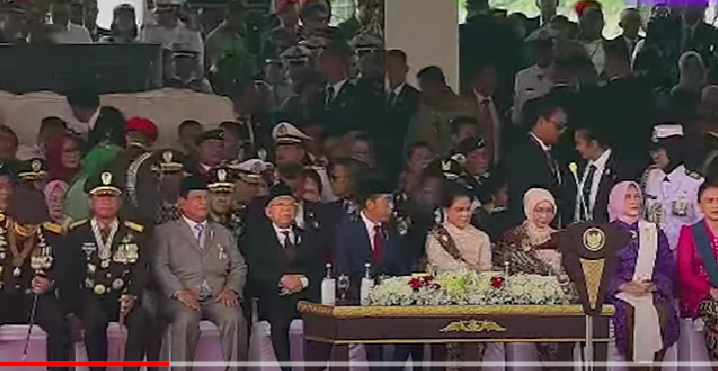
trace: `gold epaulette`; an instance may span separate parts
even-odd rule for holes
[[[144,230],[144,226],[140,224],[132,222],[133,221],[125,221],[125,225],[132,230],[140,233]]]
[[[694,179],[699,180],[702,178],[701,175],[696,172],[686,169],[685,172],[686,175]]]
[[[6,217],[4,213],[0,213],[0,222],[4,222],[6,219]]]
[[[87,219],[83,219],[74,222],[70,224],[69,229],[71,230],[76,228],[87,223],[88,220]]]
[[[42,224],[44,229],[52,232],[57,234],[61,234],[62,232],[62,226],[58,224],[49,222],[46,222]]]

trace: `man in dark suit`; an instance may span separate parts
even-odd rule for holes
[[[625,43],[629,56],[632,56],[638,42],[645,39],[645,37],[640,35],[639,33],[642,23],[640,12],[635,8],[630,7],[625,9],[621,12],[619,25],[623,32],[611,41],[620,41]]]
[[[640,177],[641,169],[636,170],[628,159],[621,156],[610,147],[606,130],[601,130],[599,126],[589,124],[579,128],[574,132],[576,148],[583,160],[578,166],[576,173],[572,175],[577,186],[574,221],[592,221],[602,223],[608,222],[608,205],[610,192],[614,185],[623,180],[632,180],[637,181]]]
[[[290,187],[280,184],[272,188],[269,202],[266,207],[264,221],[248,231],[244,241],[249,270],[250,283],[259,298],[259,317],[268,321],[271,325],[271,337],[276,357],[279,362],[291,362],[290,354],[289,331],[292,320],[300,317],[296,306],[300,300],[320,302],[320,286],[323,273],[323,260],[316,258],[322,254],[319,231],[309,226],[300,229],[294,222],[295,200]],[[291,366],[282,363],[282,370],[291,371]]]
[[[690,50],[698,52],[703,59],[704,65],[708,66],[712,66],[715,59],[714,52],[716,47],[718,47],[718,30],[713,26],[704,21],[705,12],[708,2],[703,2],[697,1],[686,5],[682,10],[682,20],[678,32],[674,34],[679,43],[681,52],[690,51]]]
[[[639,159],[644,165],[648,167],[651,126],[650,115],[652,106],[650,86],[645,78],[636,76],[631,71],[630,57],[627,45],[621,40],[616,40],[606,43],[604,48],[606,61],[604,75],[608,80],[605,86],[598,89],[597,98],[601,106],[611,108],[600,110],[594,109],[596,101],[588,102],[586,108],[593,112],[588,117],[601,117],[602,122],[612,134],[616,141],[611,145],[618,151],[629,157]]]
[[[325,87],[310,101],[312,116],[317,118],[327,129],[327,133],[343,133],[350,130],[362,129],[368,123],[374,121],[367,121],[369,113],[382,110],[369,109],[365,100],[368,95],[364,91],[364,85],[358,85],[349,76],[349,70],[351,53],[347,45],[335,43],[330,45],[319,55],[317,63],[319,72],[326,82]]]
[[[402,246],[399,234],[387,226],[392,214],[392,197],[391,190],[382,180],[371,180],[367,179],[361,184],[358,200],[361,211],[356,216],[348,216],[341,222],[337,228],[335,248],[335,261],[338,273],[349,277],[350,286],[348,297],[355,302],[359,298],[361,280],[365,273],[365,263],[371,264],[370,273],[372,277],[407,275],[411,273],[411,262]],[[381,346],[367,346],[368,361],[378,361],[382,359]]]
[[[396,49],[387,52],[385,56],[385,71],[388,81],[388,89],[386,93],[386,124],[382,136],[377,137],[376,144],[380,152],[379,156],[383,159],[390,161],[387,167],[387,171],[392,174],[398,174],[403,164],[402,147],[394,143],[403,143],[406,136],[409,123],[416,113],[419,100],[419,90],[407,83],[407,74],[409,70],[406,53]]]
[[[565,179],[564,172],[552,152],[552,146],[558,143],[561,134],[565,131],[567,120],[567,112],[563,105],[553,93],[528,101],[524,106],[523,116],[530,132],[523,138],[517,141],[515,148],[508,155],[506,172],[508,188],[509,208],[517,222],[524,220],[523,198],[526,191],[531,188],[538,187],[548,189],[554,197],[558,206],[556,223],[559,227],[570,222],[570,218],[573,213],[570,198],[564,195],[564,187]]]

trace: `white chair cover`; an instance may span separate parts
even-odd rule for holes
[[[0,327],[0,360],[8,362],[17,362],[22,361],[22,356],[24,349],[26,337],[29,325],[4,325]],[[46,335],[39,326],[34,326],[30,338],[27,361],[46,361]],[[46,369],[42,367],[7,367],[2,370],[19,371],[41,371]]]
[[[710,361],[703,336],[703,320],[681,319],[680,336],[678,342],[678,361],[682,363],[685,362],[708,362]],[[702,366],[690,366],[691,371],[711,371],[710,367]]]

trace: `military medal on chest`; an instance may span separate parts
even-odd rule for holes
[[[114,238],[118,228],[117,222],[113,222],[109,227],[110,229],[105,240],[100,230],[98,223],[93,219],[91,222],[91,226],[97,248],[97,253],[98,257],[101,262],[101,267],[105,268],[109,267],[110,260],[112,257],[112,247]]]
[[[678,198],[672,203],[672,211],[674,215],[679,216],[686,216],[688,213],[689,204],[685,195],[685,191],[682,191]]]

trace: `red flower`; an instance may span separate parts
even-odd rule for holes
[[[437,283],[434,283],[430,285],[431,289],[436,290],[440,289],[441,287],[441,285]]]
[[[498,276],[496,277],[491,277],[490,282],[490,283],[492,287],[497,289],[500,288],[504,285],[505,279],[504,277]]]
[[[409,282],[410,287],[415,290],[418,290],[422,285],[422,283],[420,279],[418,278],[412,278]]]

